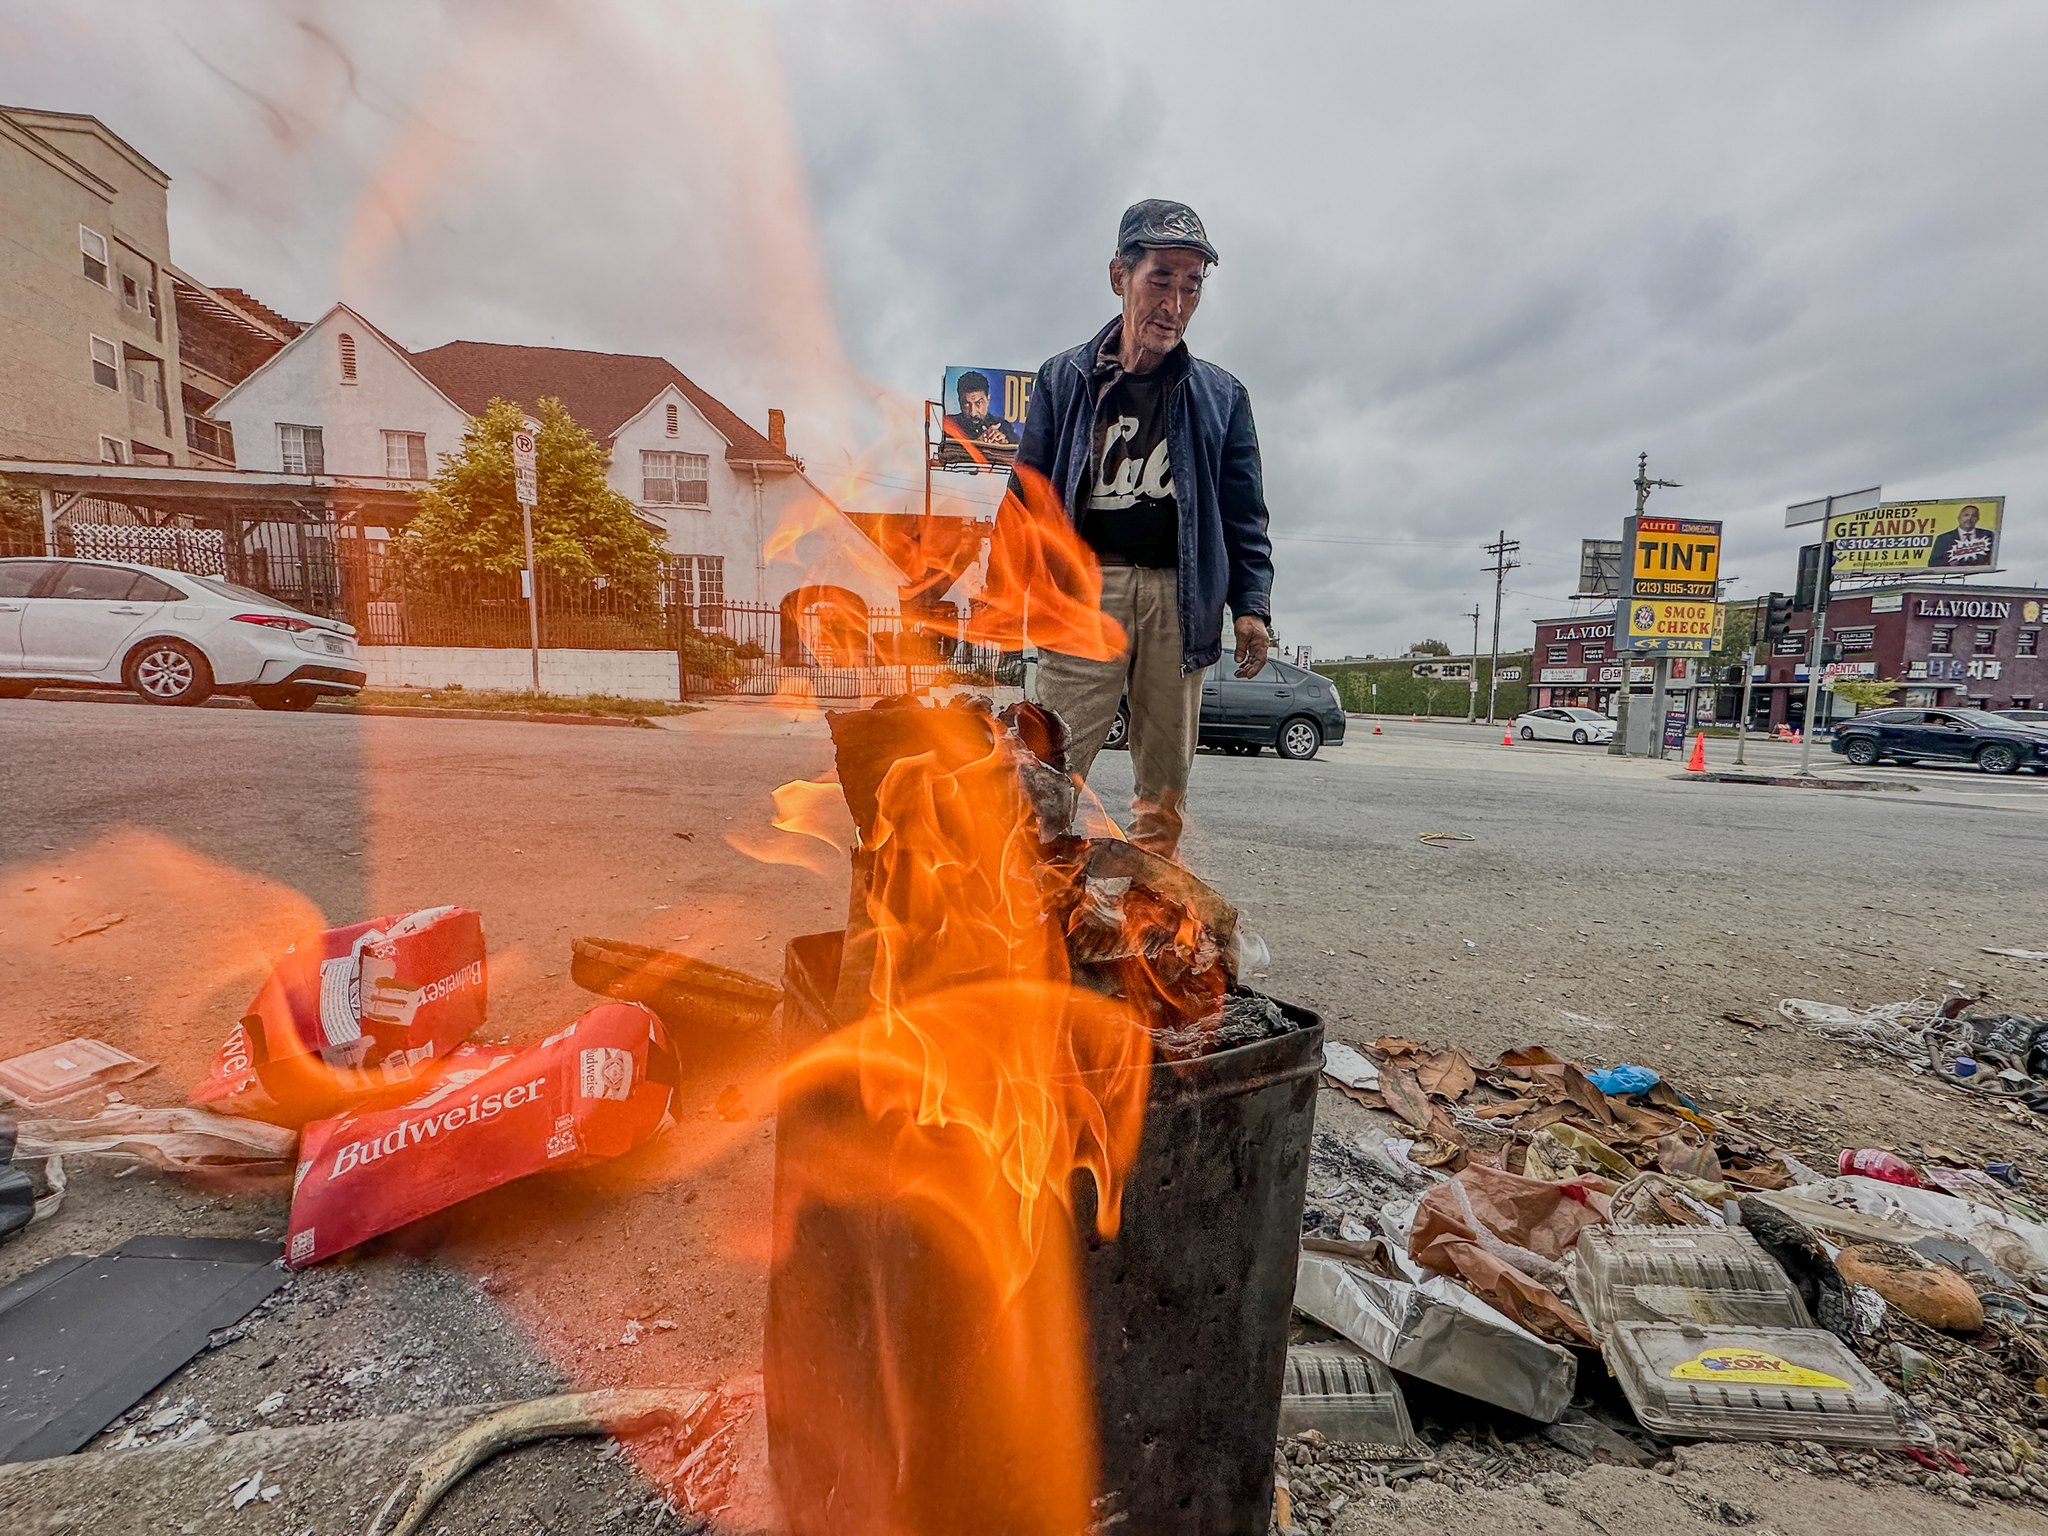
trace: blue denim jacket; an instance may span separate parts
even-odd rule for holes
[[[1190,356],[1184,342],[1170,359],[1181,373],[1169,392],[1167,415],[1168,454],[1178,507],[1180,544],[1178,598],[1185,673],[1204,669],[1219,659],[1225,603],[1236,616],[1255,615],[1270,622],[1271,552],[1259,449],[1247,392],[1238,380],[1217,366]],[[1105,388],[1094,373],[1098,353],[1121,329],[1120,315],[1088,342],[1049,359],[1039,370],[1022,434],[1016,463],[1045,477],[1058,492],[1068,516],[1078,524],[1089,490],[1097,407]]]

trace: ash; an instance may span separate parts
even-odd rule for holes
[[[1148,1029],[1163,1056],[1177,1061],[1212,1054],[1291,1034],[1304,1026],[1289,1019],[1276,1001],[1250,990],[1236,990],[1226,995],[1221,1012],[1206,1019],[1183,1025],[1156,1025]]]

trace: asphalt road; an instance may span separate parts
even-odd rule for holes
[[[1988,988],[2014,1010],[2048,1014],[2048,963],[1985,956],[1983,945],[2048,951],[2048,781],[1940,770],[1857,774],[1898,786],[1865,793],[1680,782],[1676,768],[1563,745],[1511,745],[1463,725],[1352,722],[1349,742],[1306,764],[1203,753],[1195,767],[1188,863],[1241,908],[1273,953],[1261,985],[1323,1014],[1334,1037],[1366,1042],[1383,1033],[1464,1045],[1481,1056],[1531,1041],[1590,1062],[1647,1061],[1713,1108],[1741,1110],[1816,1158],[1848,1145],[1933,1143],[2042,1165],[2048,1140],[1877,1061],[1776,1024],[1761,1034],[1721,1020],[1723,1009],[1763,1016],[1785,995],[1871,1005],[1960,982]],[[830,767],[823,722],[766,704],[724,704],[653,729],[152,709],[28,699],[0,705],[0,1057],[88,1033],[162,1064],[127,1091],[148,1104],[180,1100],[284,943],[307,927],[451,901],[480,908],[492,946],[491,1031],[527,1042],[562,1026],[592,1001],[569,981],[568,939],[583,932],[658,943],[775,978],[786,939],[842,922],[846,863],[827,843],[770,830],[775,786]],[[218,1428],[249,1424],[272,1379],[339,1380],[371,1346],[388,1347],[411,1406],[517,1395],[548,1371],[583,1386],[721,1378],[756,1368],[773,1132],[767,1120],[719,1115],[723,1089],[761,1081],[773,1063],[765,1041],[701,1049],[679,1098],[679,1132],[576,1183],[515,1185],[372,1246],[381,1262],[341,1266],[356,1299],[338,1313],[305,1281],[282,1334],[203,1357],[165,1389],[193,1392]],[[0,1249],[0,1283],[54,1253],[97,1250],[138,1229],[275,1235],[285,1208],[282,1188],[220,1202],[153,1175],[118,1183],[87,1173],[61,1214]],[[496,1366],[442,1364],[471,1324],[441,1319],[434,1272],[492,1278],[461,1305],[502,1310],[521,1345]],[[1092,785],[1115,811],[1129,795],[1128,755],[1103,754]],[[619,1347],[625,1320],[672,1316],[688,1325]],[[1326,1091],[1318,1115],[1340,1127],[1366,1113]],[[281,1357],[274,1376],[254,1371],[259,1346]],[[332,1405],[310,1389],[306,1413],[361,1411]],[[1734,744],[1714,741],[1710,765],[1728,765]]]

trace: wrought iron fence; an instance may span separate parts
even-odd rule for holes
[[[521,648],[532,644],[529,605],[519,573],[427,573],[407,570],[374,554],[352,549],[343,562],[344,607],[362,645]],[[678,647],[686,618],[674,603],[674,572],[664,565],[650,581],[632,584],[577,580],[543,569],[539,585],[540,644],[547,648],[610,650],[669,650]]]

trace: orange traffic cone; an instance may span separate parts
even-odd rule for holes
[[[1419,716],[1415,715],[1411,715],[1411,723],[1419,723]]]
[[[1373,734],[1383,734],[1380,726],[1376,724],[1373,729]]]
[[[1504,734],[1502,740],[1502,745],[1513,746],[1513,739],[1511,730],[1504,730]]]
[[[1696,732],[1693,749],[1687,767],[1689,772],[1705,772],[1704,732]]]

